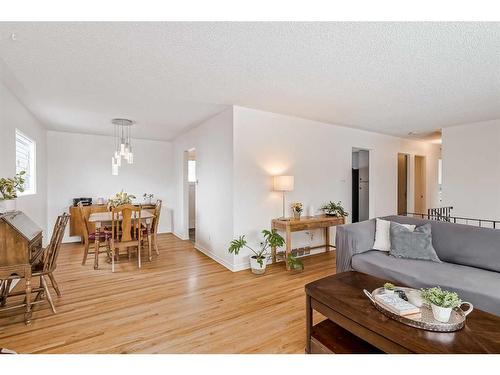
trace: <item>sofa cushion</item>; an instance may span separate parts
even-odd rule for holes
[[[390,222],[391,247],[390,251],[390,255],[399,258],[426,260],[436,262],[441,262],[434,249],[432,243],[432,239],[431,224],[425,224],[413,230],[408,229],[405,225],[394,222]]]
[[[352,256],[352,268],[357,271],[369,274],[386,280],[416,288],[439,286],[444,289],[457,292],[462,300],[472,303],[477,308],[500,316],[500,273],[485,270],[466,266],[448,263],[440,263],[418,260],[394,258],[385,253],[375,250]]]
[[[426,223],[430,223],[432,228],[432,240],[433,246],[440,260],[451,263],[481,268],[493,271],[500,272],[500,229],[483,228],[467,225],[420,219],[403,216],[388,216],[383,219],[389,220],[404,224],[414,224],[418,226]]]
[[[376,222],[375,241],[373,245],[373,249],[383,251],[389,252],[391,248],[391,232],[390,234],[391,221],[385,220],[376,217]],[[411,231],[415,230],[415,225],[399,224],[404,226]]]

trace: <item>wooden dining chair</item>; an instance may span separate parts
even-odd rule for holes
[[[162,200],[158,199],[155,205],[154,214],[150,228],[151,233],[150,234],[152,238],[152,243],[154,248],[157,255],[159,255],[159,251],[157,239],[158,230],[158,226],[160,218],[162,204]],[[145,238],[149,241],[147,226],[146,227],[144,223],[143,226],[143,239]]]
[[[47,276],[57,294],[60,298],[61,292],[53,274],[57,267],[57,261],[63,237],[70,215],[65,213],[57,217],[54,227],[50,243],[44,250],[42,257],[42,261],[32,266],[31,273],[31,279],[39,278],[39,286],[31,288],[30,293],[36,293],[35,299],[27,298],[25,296],[24,304],[29,303],[31,306],[43,302],[43,296],[45,296],[53,312],[56,313],[56,311],[46,278]],[[17,292],[10,292],[7,297],[11,297],[26,294],[25,290]]]
[[[112,208],[111,237],[111,248],[112,272],[115,272],[115,252],[119,255],[120,249],[126,249],[130,260],[131,249],[137,248],[138,268],[141,268],[141,244],[142,240],[141,219],[141,215],[142,207],[129,204],[125,204],[114,208]]]
[[[111,256],[110,245],[111,233],[105,228],[99,232],[99,249],[95,248],[96,233],[89,222],[87,216],[84,211],[81,201],[78,205],[81,222],[83,223],[82,228],[82,236],[84,244],[84,252],[83,256],[82,265],[85,265],[87,258],[89,254],[95,254],[95,250],[99,253],[107,253],[108,256]],[[93,246],[93,251],[89,251],[92,244]],[[105,248],[105,250],[101,252],[101,248]]]

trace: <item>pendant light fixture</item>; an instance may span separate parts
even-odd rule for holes
[[[122,159],[123,157],[123,162],[127,162],[129,164],[133,164],[133,154],[131,140],[131,126],[133,125],[133,121],[126,119],[117,119],[119,118],[111,120],[114,127],[114,143],[115,149],[112,158],[112,175],[118,175],[119,169],[122,165]]]

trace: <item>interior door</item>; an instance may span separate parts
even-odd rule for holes
[[[398,215],[402,215],[408,212],[407,207],[407,189],[408,191],[407,180],[408,174],[407,167],[408,155],[404,154],[398,154],[398,206],[397,211]]]
[[[352,222],[355,223],[359,221],[359,169],[352,169]]]
[[[414,209],[415,213],[419,213],[426,214],[426,197],[425,192],[426,180],[426,176],[425,169],[426,171],[425,161],[425,157],[416,155],[415,158],[415,164],[414,177],[415,175],[414,184]]]

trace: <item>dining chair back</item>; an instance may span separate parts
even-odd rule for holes
[[[56,220],[53,231],[51,240],[48,247],[46,249],[44,254],[43,269],[44,272],[52,272],[56,269],[57,265],[57,261],[62,241],[66,227],[70,217],[67,213],[62,213]]]
[[[87,215],[85,213],[83,205],[80,201],[78,204],[78,209],[80,217],[81,222],[83,223],[82,228],[82,239],[85,245],[89,242],[90,226]]]
[[[112,267],[112,271],[114,272],[115,251],[125,248],[129,253],[130,257],[130,248],[137,247],[138,267],[141,268],[141,243],[142,239],[141,222],[141,215],[142,207],[129,204],[125,204],[112,208],[111,235]]]
[[[158,242],[157,243],[158,226],[159,224],[162,205],[162,200],[158,199],[156,203],[154,213],[155,217],[153,218],[152,227],[152,233],[154,244],[155,251],[157,255],[159,255]]]

